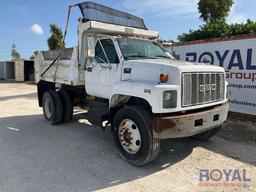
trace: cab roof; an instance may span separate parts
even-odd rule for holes
[[[114,9],[111,8],[103,5],[92,2],[85,2],[78,4],[78,5],[85,21],[96,21],[111,24],[120,25],[129,27],[142,29],[147,30],[147,29],[142,18],[135,16],[131,14]]]

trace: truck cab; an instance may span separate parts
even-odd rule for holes
[[[88,119],[95,124],[104,127],[104,122],[111,127],[115,143],[122,157],[127,161],[136,166],[140,166],[155,160],[160,150],[160,140],[172,138],[189,137],[205,140],[214,135],[220,128],[222,123],[226,120],[228,111],[227,83],[225,79],[225,72],[223,68],[216,66],[175,60],[156,40],[159,34],[146,28],[141,18],[94,3],[86,2],[79,5],[84,18],[79,19],[78,30],[78,47],[62,50],[56,64],[52,65],[56,51],[38,51],[35,59],[39,106],[43,107],[44,114],[47,120],[54,124],[69,121],[72,117],[74,105],[88,108]],[[106,21],[111,16],[114,19]]]

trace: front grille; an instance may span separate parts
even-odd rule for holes
[[[224,73],[183,73],[182,76],[182,106],[184,107],[209,103],[220,101],[224,99],[225,93],[225,82]]]

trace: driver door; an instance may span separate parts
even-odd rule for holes
[[[87,61],[85,73],[85,85],[87,93],[87,94],[98,97],[108,99],[111,95],[113,86],[114,86],[117,75],[117,70],[119,62],[120,61],[113,42],[112,39],[108,39],[104,38],[105,39],[98,39],[95,48],[95,58],[88,61]]]

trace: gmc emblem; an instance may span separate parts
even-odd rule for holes
[[[198,86],[200,87],[199,90],[199,92],[206,92],[215,91],[216,89],[216,84],[206,84]]]

